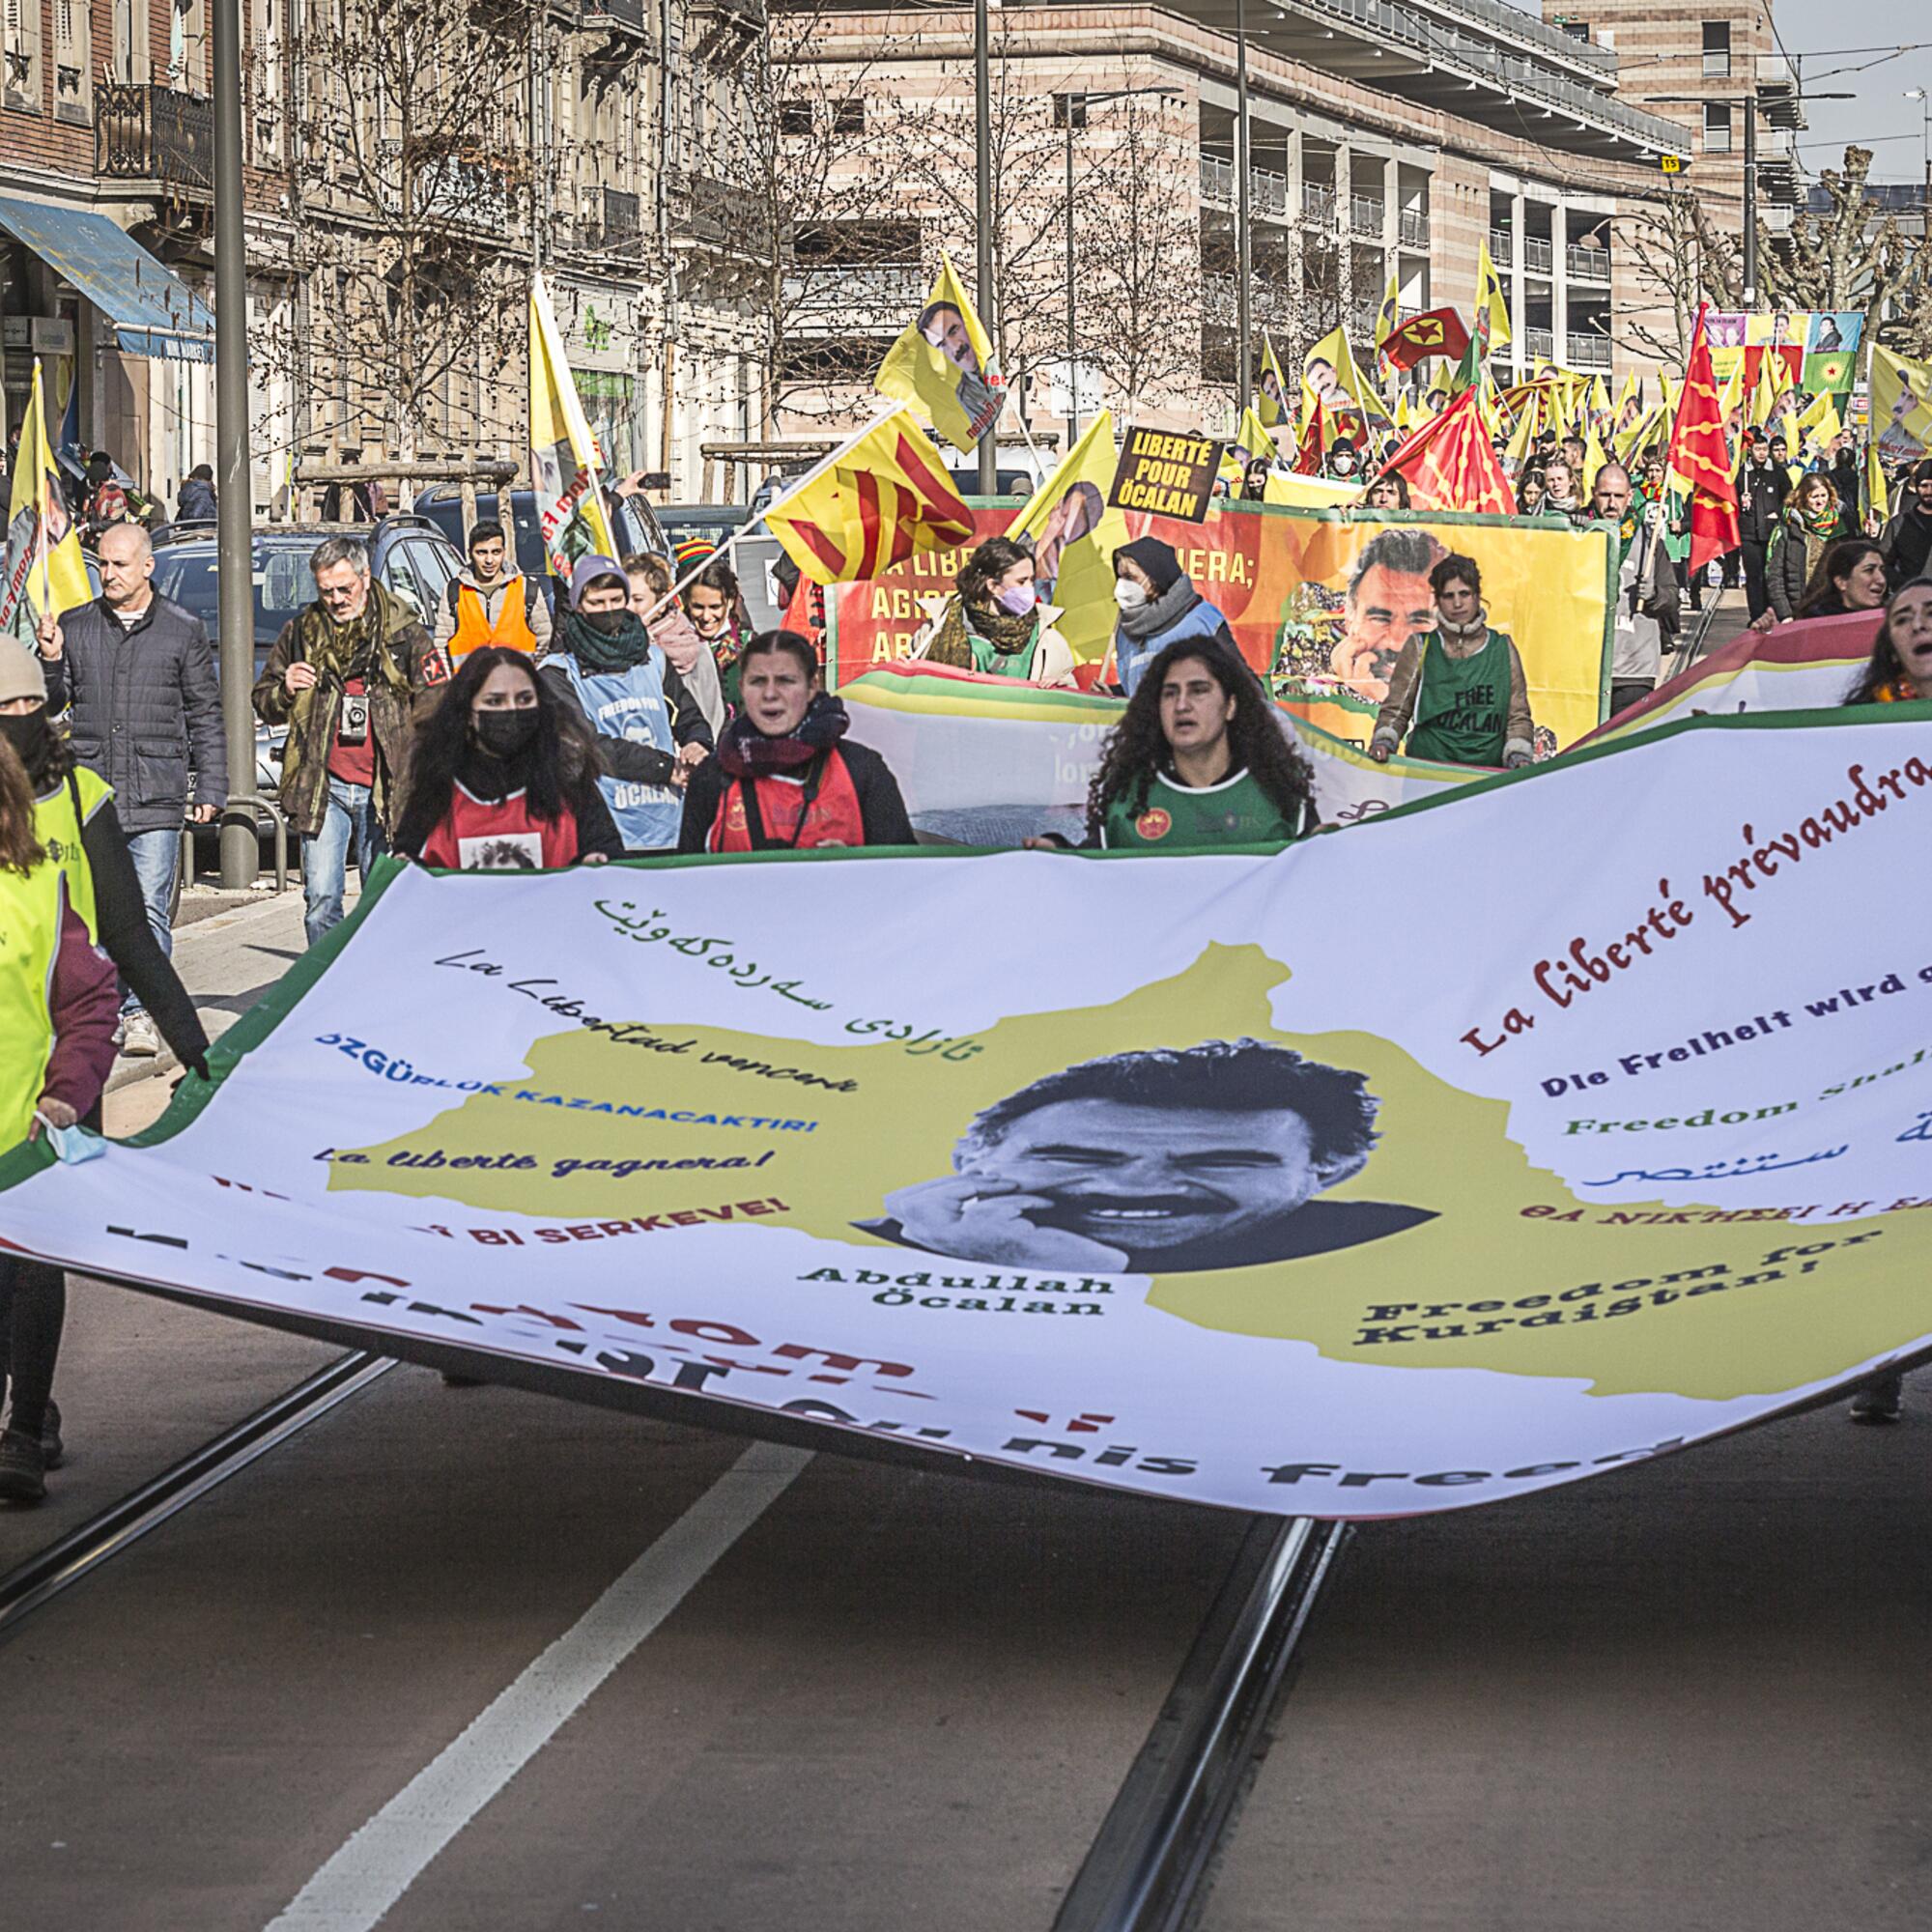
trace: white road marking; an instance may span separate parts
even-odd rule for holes
[[[433,1861],[504,1787],[638,1645],[651,1634],[811,1460],[806,1451],[755,1443],[659,1538],[448,1747],[336,1852],[268,1928],[268,1932],[366,1932],[377,1925]]]

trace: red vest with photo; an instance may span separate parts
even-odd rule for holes
[[[459,782],[453,786],[450,809],[424,843],[420,858],[425,865],[447,869],[548,869],[568,867],[579,857],[578,829],[573,815],[555,819],[538,817],[529,810],[526,793],[520,790],[499,801],[483,801],[467,792]]]
[[[859,798],[844,760],[837,750],[827,753],[816,791],[805,812],[802,828],[799,821],[807,785],[796,780],[767,777],[755,780],[757,810],[766,838],[781,846],[800,848],[864,846],[865,831]],[[728,784],[707,837],[706,849],[715,852],[740,852],[753,850],[746,808],[746,781],[741,779]]]

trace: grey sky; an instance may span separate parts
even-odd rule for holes
[[[1907,88],[1922,87],[1932,93],[1932,45],[1887,61],[1875,53],[1836,53],[1833,49],[1889,47],[1903,42],[1932,43],[1932,13],[1900,4],[1900,0],[1780,0],[1774,12],[1784,48],[1798,63],[1806,96],[1832,91],[1853,91],[1855,100],[1812,100],[1807,106],[1808,129],[1800,135],[1801,156],[1810,174],[1838,164],[1848,142],[1872,148],[1874,181],[1923,181],[1922,115],[1928,103],[1901,98]],[[1861,71],[1833,71],[1878,61]]]

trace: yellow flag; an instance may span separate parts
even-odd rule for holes
[[[1104,658],[1115,626],[1112,554],[1131,537],[1124,514],[1107,504],[1118,464],[1112,412],[1103,410],[1009,526],[1009,537],[1031,540],[1040,595],[1062,611],[1057,626],[1080,663]],[[1244,412],[1244,421],[1261,428],[1254,411]]]
[[[1489,319],[1489,351],[1493,354],[1512,340],[1509,298],[1493,264],[1485,239],[1480,245],[1475,309],[1478,319],[1486,308]]]
[[[1874,344],[1870,367],[1870,441],[1883,464],[1895,468],[1932,452],[1932,363],[1909,360]]]
[[[1293,419],[1286,378],[1270,338],[1264,330],[1263,341],[1258,381],[1257,408],[1262,423],[1269,428]]]
[[[1535,395],[1520,398],[1515,426],[1506,452],[1513,475],[1520,477],[1529,466],[1537,432],[1538,410]]]
[[[27,407],[21,424],[11,497],[4,588],[0,586],[0,631],[28,631],[39,615],[59,615],[90,601],[91,594],[79,539],[48,444],[42,368],[35,359]]]
[[[1877,440],[1873,439],[1866,445],[1866,484],[1869,508],[1872,514],[1882,522],[1889,517],[1889,482]]]
[[[537,517],[551,573],[567,580],[576,560],[584,555],[615,556],[616,548],[604,508],[596,447],[567,360],[544,277],[540,273],[532,277],[529,317],[530,446]]]
[[[920,552],[950,547],[969,541],[975,526],[971,510],[952,484],[938,452],[902,404],[849,439],[766,512],[764,522],[807,578],[819,584],[868,580]]]
[[[1581,495],[1587,498],[1593,491],[1596,476],[1608,460],[1607,455],[1599,434],[1596,424],[1593,419],[1588,428],[1583,463],[1583,474],[1579,481]]]
[[[1776,419],[1781,398],[1792,391],[1795,385],[1786,361],[1783,355],[1767,351],[1760,357],[1758,379],[1752,394],[1751,420],[1754,426],[1767,426]]]
[[[1297,473],[1269,475],[1264,486],[1264,502],[1301,508],[1344,508],[1358,505],[1366,495],[1367,486]]]
[[[1353,412],[1366,420],[1371,416],[1386,421],[1389,413],[1379,395],[1358,370],[1344,328],[1340,325],[1316,344],[1304,359],[1301,388],[1301,433],[1305,439],[1319,396],[1330,412],[1345,415]]]
[[[971,452],[997,423],[1003,409],[1003,395],[990,384],[991,343],[950,260],[943,256],[939,275],[921,312],[889,350],[874,384],[881,394],[909,403],[945,440],[963,452]]]
[[[1374,337],[1374,348],[1378,358],[1387,340],[1398,325],[1400,316],[1400,273],[1392,270],[1378,313]]]
[[[1236,436],[1225,447],[1220,468],[1220,475],[1236,485],[1244,477],[1247,464],[1257,456],[1265,457],[1271,464],[1280,453],[1275,439],[1254,406],[1243,411]]]
[[[1728,429],[1744,399],[1745,374],[1744,358],[1740,354],[1719,393],[1719,414]],[[1664,399],[1667,408],[1674,404],[1668,377],[1663,379]]]

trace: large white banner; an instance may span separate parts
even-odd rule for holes
[[[1932,842],[1932,707],[1699,722],[1480,785],[1270,856],[833,855],[685,862],[539,876],[400,874],[218,1049],[218,1088],[185,1087],[159,1131],[71,1168],[21,1149],[0,1170],[1,1236],[70,1264],[331,1330],[459,1350],[560,1389],[755,1430],[774,1417],[1072,1478],[1245,1509],[1368,1517],[1468,1505],[1568,1481],[1752,1421],[1932,1344],[1932,895],[1918,888]]]

